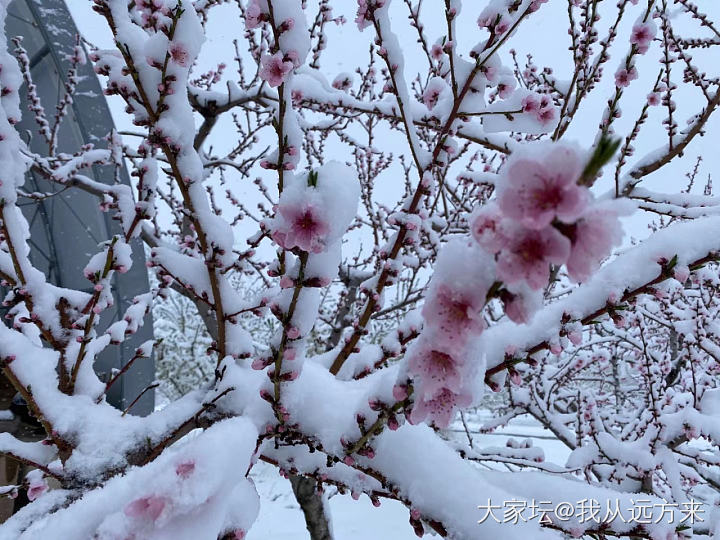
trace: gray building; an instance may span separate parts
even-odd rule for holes
[[[44,271],[50,281],[59,286],[91,291],[91,284],[83,275],[82,270],[91,256],[98,251],[98,244],[121,231],[111,214],[100,212],[98,198],[77,189],[62,190],[62,186],[50,183],[29,171],[25,185],[26,191],[56,193],[41,201],[26,199],[20,201],[31,228],[31,257],[35,265]],[[32,75],[48,117],[52,119],[58,99],[63,95],[69,64],[68,57],[73,52],[77,31],[64,0],[14,0],[8,9],[7,37],[22,36],[22,43],[29,55]],[[89,62],[79,67],[79,82],[68,116],[63,120],[58,139],[58,152],[72,153],[88,142],[105,148],[104,138],[113,128],[113,122],[99,82]],[[148,279],[141,241],[133,243],[133,266],[127,273],[114,275],[115,304],[100,320],[99,332],[118,319],[135,296],[148,290]],[[139,359],[111,389],[107,399],[118,408],[125,409],[154,379],[154,368],[152,359]],[[138,345],[152,337],[152,320],[149,314],[142,329],[121,346],[110,346],[96,361],[96,371],[104,378],[113,369],[118,369],[131,359]],[[41,152],[48,149],[44,139],[37,135],[38,127],[27,107],[25,90],[20,90],[23,101],[23,120],[17,127],[32,149]],[[113,183],[117,176],[113,167],[95,167],[83,173],[101,182]],[[150,390],[131,409],[132,414],[148,414],[154,408],[154,393]],[[129,185],[127,170],[120,170],[120,181]],[[0,409],[8,407],[0,397]]]

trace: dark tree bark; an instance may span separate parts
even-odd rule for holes
[[[329,520],[325,513],[325,507],[321,495],[317,493],[315,480],[300,476],[291,476],[290,480],[295,497],[303,511],[308,531],[312,540],[333,540],[332,534],[330,530]]]
[[[316,483],[313,479],[300,476],[291,476],[290,480],[294,494],[304,514],[307,528],[310,534],[311,540],[333,540],[322,497],[316,490]],[[342,334],[342,330],[347,323],[346,319],[350,313],[351,308],[355,301],[358,287],[362,281],[359,277],[351,278],[341,270],[340,277],[348,287],[348,294],[336,313],[332,330],[326,347],[329,351],[338,344]]]

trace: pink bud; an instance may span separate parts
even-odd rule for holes
[[[290,327],[287,331],[287,337],[290,339],[296,339],[300,336],[300,332],[298,328],[293,326],[294,327]]]
[[[408,397],[407,385],[394,385],[392,390],[393,398],[397,401],[402,401]]]

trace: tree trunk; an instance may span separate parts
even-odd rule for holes
[[[290,480],[294,494],[304,514],[307,528],[310,534],[311,540],[332,540],[332,533],[322,497],[316,490],[316,482],[312,479],[300,476],[291,476]],[[336,313],[332,331],[328,340],[327,347],[328,351],[337,345],[340,340],[345,321],[356,298],[357,290],[360,280],[356,282],[348,278],[343,277],[341,271],[341,277],[348,287],[348,293],[345,300]]]
[[[333,540],[328,517],[326,516],[324,502],[321,495],[316,492],[316,481],[310,478],[299,476],[291,476],[290,480],[294,494],[303,511],[307,527],[311,540]]]

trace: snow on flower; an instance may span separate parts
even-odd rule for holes
[[[540,100],[536,94],[530,94],[523,98],[521,104],[523,112],[527,112],[528,113],[532,112],[536,112],[540,110]]]
[[[570,254],[566,264],[569,277],[575,281],[584,281],[599,267],[602,260],[609,255],[611,249],[621,241],[623,234],[616,212],[605,206],[600,205],[589,211],[573,226],[569,227],[568,235],[571,242]]]
[[[272,87],[277,87],[284,83],[287,74],[291,72],[293,68],[293,62],[289,60],[285,60],[285,56],[281,51],[271,55],[266,54],[261,57],[261,67],[259,75],[264,80]]]
[[[448,89],[447,83],[440,77],[434,77],[429,80],[422,95],[422,100],[423,102],[429,110],[433,110],[441,99],[443,95]]]
[[[635,67],[631,67],[630,70],[623,68],[618,70],[615,75],[615,83],[617,87],[625,87],[629,86],[630,82],[638,78],[638,74]]]
[[[497,87],[498,96],[502,99],[508,99],[513,93],[515,89],[516,83],[516,78],[511,74],[505,74],[500,77]]]
[[[533,289],[539,289],[546,285],[549,278],[550,264],[561,265],[567,261],[570,251],[570,241],[554,228],[550,226],[540,230],[528,229],[517,225],[505,248],[499,254],[497,266],[498,274],[506,283],[513,284],[524,281]]]
[[[183,67],[188,67],[190,58],[189,52],[187,48],[183,43],[177,42],[173,42],[169,49],[170,56],[173,62]]]
[[[445,245],[438,256],[435,270],[422,311],[424,322],[421,338],[413,344],[408,352],[408,373],[415,381],[416,409],[421,410],[440,393],[437,403],[450,408],[448,415],[452,414],[453,406],[441,395],[444,390],[461,395],[466,381],[475,375],[470,344],[486,327],[482,315],[488,291],[494,279],[494,265],[491,257],[478,247],[458,238]],[[443,413],[429,415],[439,423],[443,422]],[[458,404],[472,397],[468,392]],[[424,412],[418,421],[428,416]],[[467,268],[472,268],[472,273],[468,274]],[[466,265],[460,265],[457,261],[463,261]]]
[[[353,81],[353,75],[349,73],[341,73],[333,80],[332,84],[333,88],[344,91],[348,91],[352,87]]]
[[[443,388],[438,392],[429,398],[422,398],[416,401],[412,409],[409,420],[414,424],[421,422],[428,419],[434,423],[438,428],[444,428],[449,425],[453,417],[455,410],[459,408],[468,407],[472,401],[470,394],[465,392],[455,393],[447,388]]]
[[[498,200],[499,207],[506,216],[529,228],[538,230],[547,226],[555,219],[565,222],[572,222],[580,216],[587,203],[587,189],[576,184],[583,167],[581,154],[576,147],[567,145],[553,147],[544,156],[514,159],[506,165],[507,172],[503,176],[504,182]]]
[[[151,496],[141,497],[131,502],[125,507],[124,512],[128,517],[139,519],[145,519],[155,521],[161,515],[167,504],[167,500],[163,497],[153,495]]]
[[[358,0],[358,8],[355,20],[359,30],[363,30],[372,24],[372,19],[369,15],[376,9],[383,7],[385,3],[385,0]]]
[[[300,202],[296,204],[279,205],[277,211],[284,220],[288,227],[284,230],[278,230],[273,233],[272,237],[280,246],[286,249],[292,249],[296,247],[304,251],[315,253],[322,252],[326,244],[326,237],[329,230],[329,225],[322,215],[321,210],[318,205],[311,202]]]
[[[476,207],[469,219],[471,233],[479,245],[491,253],[497,253],[507,243],[507,239],[502,231],[502,225],[503,215],[495,202],[492,202],[485,205]]]
[[[646,22],[638,22],[633,27],[630,39],[630,43],[634,44],[637,48],[639,53],[644,54],[648,49],[650,44],[655,37],[657,29],[654,23],[650,19]]]
[[[260,5],[259,0],[250,0],[250,1],[245,11],[245,18],[246,28],[250,30],[254,29],[259,27],[262,22],[264,12]]]
[[[194,472],[195,468],[195,463],[192,461],[184,461],[186,462],[179,463],[176,467],[176,474],[180,477],[185,479],[189,477]]]
[[[458,239],[445,245],[439,254],[422,313],[426,327],[436,333],[437,339],[457,350],[465,345],[469,337],[479,334],[485,327],[481,313],[485,304],[487,292],[494,279],[493,263],[491,257],[478,248]],[[459,265],[457,261],[463,261],[468,267],[474,270],[469,277],[465,266]]]
[[[457,359],[446,352],[434,349],[432,345],[432,339],[428,338],[420,341],[413,349],[408,361],[408,369],[415,377],[420,376],[418,395],[422,396],[433,395],[439,390],[444,387],[454,391],[459,391],[462,385],[461,366]]]
[[[463,345],[468,336],[480,333],[484,327],[484,323],[481,312],[485,302],[485,295],[488,289],[469,287],[458,290],[441,282],[430,294],[430,298],[426,302],[422,311],[426,324],[435,329],[439,339],[446,343]]]
[[[431,50],[431,55],[433,59],[438,60],[442,59],[444,55],[443,47],[440,43],[436,43],[432,45]]]
[[[557,113],[554,107],[548,106],[549,107],[544,107],[537,112],[536,117],[539,122],[544,126],[552,124],[556,120]]]
[[[45,493],[49,488],[43,474],[40,470],[36,469],[26,475],[27,486],[27,497],[29,501],[33,501]]]
[[[542,297],[541,293],[533,290],[524,283],[520,283],[513,286],[509,286],[501,292],[500,298],[504,306],[505,313],[510,320],[518,324],[525,324],[529,322],[533,315],[541,305]]]
[[[354,217],[359,193],[356,173],[351,169],[334,162],[329,162],[313,173],[298,175],[286,174],[286,185],[276,207],[276,215],[269,223],[272,239],[285,249],[298,249],[311,253],[318,254],[325,251],[344,234],[350,220]]]

